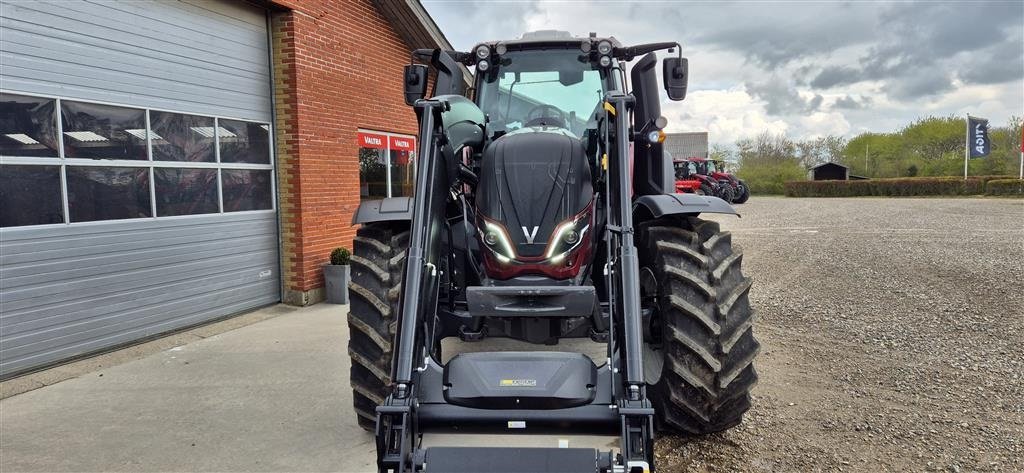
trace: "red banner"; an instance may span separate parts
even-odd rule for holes
[[[358,132],[358,142],[360,147],[365,148],[387,149],[387,136],[385,135],[365,132]]]
[[[394,136],[390,136],[382,134],[369,132],[358,132],[358,143],[361,148],[388,149],[400,151],[407,151],[411,152],[415,151],[416,142],[416,138]]]
[[[391,136],[390,141],[390,148],[394,150],[405,151],[415,151],[415,144],[416,140],[412,138]]]

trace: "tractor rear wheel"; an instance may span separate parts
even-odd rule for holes
[[[750,405],[750,392],[758,380],[752,363],[760,348],[752,332],[753,312],[747,299],[752,280],[741,273],[742,253],[733,252],[730,233],[721,231],[718,223],[692,218],[664,218],[646,223],[639,228],[638,242],[641,271],[641,298],[646,317],[644,331],[644,375],[660,429],[697,435],[721,431],[739,424]]]
[[[750,194],[749,188],[747,186],[744,181],[740,180],[739,182],[742,187],[742,192],[738,195],[734,201],[734,203],[742,204],[746,202],[749,198]]]
[[[703,196],[715,196],[714,190],[707,184],[701,183],[696,193]]]
[[[397,324],[396,319],[409,238],[408,225],[389,222],[363,224],[356,232],[351,260],[350,307],[348,322],[350,336],[348,350],[351,361],[350,381],[353,392],[354,407],[359,426],[369,431],[374,431],[376,419],[375,408],[382,403],[387,394],[390,383],[393,343]]]

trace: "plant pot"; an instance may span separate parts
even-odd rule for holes
[[[325,286],[326,302],[336,304],[348,304],[349,300],[348,293],[348,286],[350,279],[350,265],[336,265],[326,264],[323,267]]]

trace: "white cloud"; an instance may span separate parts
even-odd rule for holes
[[[763,107],[741,86],[723,90],[701,90],[690,92],[684,102],[662,102],[662,114],[670,121],[666,129],[671,132],[705,130],[709,132],[709,140],[713,143],[730,144],[741,138],[752,137],[766,130],[773,133],[782,133],[788,131],[789,126],[785,120],[768,116]]]

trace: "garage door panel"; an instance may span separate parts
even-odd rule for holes
[[[46,80],[52,82],[74,80],[78,89],[103,94],[112,100],[93,99],[92,100],[121,102],[123,94],[129,94],[137,100],[149,99],[163,105],[152,107],[163,109],[174,107],[175,111],[198,103],[197,98],[213,95],[217,96],[204,101],[206,106],[215,105],[223,112],[222,116],[246,118],[245,114],[249,113],[249,104],[244,95],[238,92],[210,87],[195,86],[153,77],[147,78],[146,83],[124,81],[122,74],[111,71],[81,66],[66,62],[55,62],[23,56],[16,58],[3,54],[0,58],[4,63],[4,72],[11,75],[11,81],[5,80],[4,88],[14,87],[18,76],[33,76],[33,81]],[[54,67],[60,67],[63,72],[52,72]],[[55,95],[65,95],[68,91],[63,90]],[[195,112],[193,113],[210,115],[210,113]]]
[[[118,260],[113,260],[105,255],[66,261],[53,261],[25,264],[14,267],[6,267],[0,273],[3,287],[8,290],[20,287],[89,276],[95,276],[144,268],[205,259],[221,255],[224,251],[223,242],[214,241],[210,242],[179,245],[155,249],[150,247],[139,251],[120,252]],[[277,242],[276,237],[246,235],[233,240],[233,244],[250,252],[277,251]]]
[[[201,311],[183,311],[181,317],[173,317],[149,324],[136,324],[120,326],[123,330],[114,333],[104,332],[103,336],[81,340],[64,345],[58,345],[51,340],[40,340],[26,346],[31,348],[27,350],[19,349],[23,356],[12,356],[0,355],[0,372],[10,373],[51,362],[55,359],[64,359],[89,353],[101,349],[126,343],[196,324],[208,320],[244,311],[252,307],[274,303],[268,297],[259,295],[259,291],[254,289],[252,298],[236,302],[216,305]],[[212,297],[211,300],[223,300],[218,297]]]
[[[191,64],[182,64],[168,59],[139,55],[111,55],[106,49],[68,41],[57,40],[51,36],[22,31],[15,28],[5,28],[4,39],[9,48],[17,48],[21,51],[19,55],[5,55],[5,67],[9,65],[44,71],[52,69],[52,63],[68,65],[67,73],[78,76],[102,78],[98,74],[124,81],[124,74],[132,74],[157,82],[152,84],[174,87],[179,91],[199,88],[210,93],[221,91],[229,96],[233,94],[239,95],[239,100],[244,100],[246,95],[232,88],[242,87],[264,87],[269,79],[266,74],[235,75],[232,84],[221,84],[215,81],[222,79],[222,72],[212,71],[204,64],[202,68]],[[180,77],[169,81],[167,77]]]
[[[42,304],[74,298],[83,293],[93,295],[111,291],[129,290],[152,285],[160,285],[175,281],[193,277],[198,274],[206,274],[219,271],[223,267],[238,268],[245,271],[247,277],[254,279],[261,273],[271,275],[276,273],[277,261],[274,260],[274,250],[258,252],[246,251],[242,254],[236,254],[210,259],[153,267],[98,276],[92,275],[85,277],[16,289],[4,290],[4,311],[11,311],[37,304]]]
[[[202,312],[208,308],[220,306],[225,301],[248,300],[265,296],[265,289],[258,286],[247,285],[226,287],[216,290],[205,290],[198,294],[155,302],[151,301],[117,312],[107,313],[100,317],[82,318],[72,322],[61,322],[37,330],[25,331],[8,337],[0,354],[3,358],[24,356],[40,349],[55,348],[79,343],[86,340],[117,334],[122,331],[160,323],[168,319],[187,316],[194,312]]]
[[[159,240],[161,248],[217,240],[229,240],[240,237],[264,235],[273,236],[277,232],[272,213],[263,213],[259,220],[239,221],[221,221],[217,218],[195,217],[188,219],[193,221],[193,225],[177,225],[166,228],[163,224],[169,220],[148,220],[143,227],[130,230],[122,229],[121,222],[113,223],[106,222],[90,226],[92,234],[68,236],[61,235],[45,238],[14,240],[16,231],[5,232],[5,252],[0,260],[5,266],[57,259],[64,261],[77,257],[152,248],[152,240]]]
[[[79,299],[63,299],[50,304],[31,307],[4,316],[3,320],[5,335],[14,335],[25,331],[102,316],[150,304],[178,300],[209,291],[220,291],[231,288],[260,287],[267,281],[275,278],[251,279],[246,268],[229,268],[219,272],[171,282],[109,292],[104,294],[97,294],[86,301]]]
[[[27,34],[54,38],[60,42],[84,45],[108,53],[111,63],[138,62],[140,68],[114,80],[118,84],[127,84],[133,88],[119,91],[105,84],[111,72],[101,65],[81,68],[64,77],[61,65],[76,66],[68,61],[65,47],[46,47],[0,42],[0,50],[6,62],[13,56],[26,55],[49,59],[45,63],[52,74],[40,75],[47,71],[38,67],[5,67],[4,88],[42,94],[53,94],[87,100],[99,100],[172,110],[187,110],[198,114],[228,116],[269,122],[271,113],[269,54],[265,26],[258,35],[247,28],[234,28],[223,14],[209,15],[209,11],[179,2],[163,1],[144,3],[149,16],[163,17],[178,16],[173,24],[140,18],[130,12],[86,1],[48,2],[4,3],[0,26]],[[211,88],[196,87],[188,89],[192,96],[183,96],[182,88],[166,83],[175,80],[188,83],[198,69],[206,72]],[[247,15],[264,15],[259,10],[235,4],[227,9]],[[189,19],[211,22],[203,34],[196,33]],[[164,75],[158,72],[165,70],[164,63],[174,64],[176,72]],[[217,28],[213,16],[228,24],[226,28]],[[253,90],[253,81],[261,81],[260,90]],[[150,64],[162,64],[158,69],[148,70]],[[103,82],[89,79],[104,76]]]
[[[232,31],[230,27],[211,24],[204,28],[188,22],[186,15],[176,24],[142,18],[127,11],[111,8],[106,5],[71,1],[58,3],[48,2],[29,2],[16,4],[12,17],[17,18],[23,25],[21,29],[29,31],[45,29],[66,33],[61,37],[68,39],[71,34],[72,42],[97,46],[103,49],[139,56],[154,55],[175,58],[182,64],[198,62],[212,62],[211,58],[224,58],[229,66],[262,75],[268,74],[266,50],[260,43],[266,41],[265,30],[258,32],[243,30]],[[180,4],[171,5],[167,2],[146,3],[147,8],[154,7],[155,16],[166,17],[182,10]],[[198,22],[203,16],[190,15]]]

